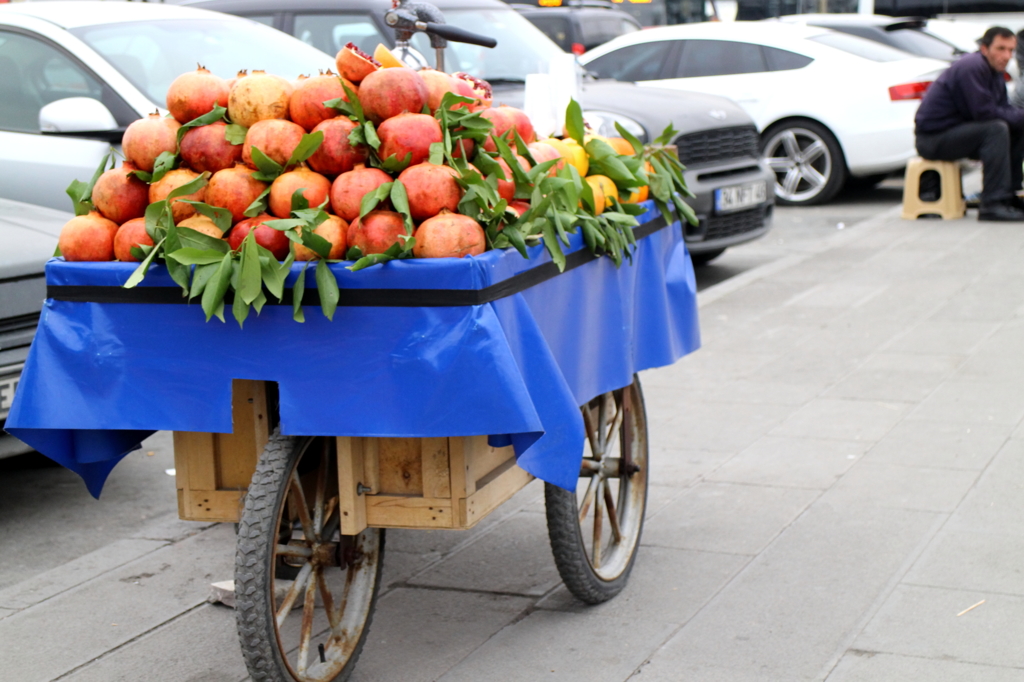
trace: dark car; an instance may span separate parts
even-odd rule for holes
[[[686,226],[686,241],[695,262],[709,261],[731,246],[761,237],[770,229],[774,200],[774,175],[760,157],[758,133],[750,117],[735,102],[719,96],[642,87],[631,84],[584,77],[578,98],[593,133],[616,136],[616,121],[645,143],[657,137],[670,122],[675,126],[680,158],[688,167],[684,177],[695,197],[687,200],[700,218],[699,226]],[[487,80],[494,86],[494,102],[522,107],[526,74],[546,73],[550,62],[565,55],[552,41],[513,9],[498,0],[442,0],[436,3],[449,25],[498,40],[495,50],[459,43],[449,43],[445,51],[445,71],[464,71]],[[246,17],[282,30],[332,55],[350,41],[371,54],[378,43],[394,46],[394,34],[384,21],[384,13],[391,8],[391,0],[351,0],[342,5],[332,0],[204,0],[186,4]],[[431,64],[433,53],[425,34],[416,34],[410,43]]]
[[[557,7],[537,6],[526,4],[511,4],[519,12],[542,31],[565,51],[578,55],[620,35],[640,30],[641,26],[635,19],[625,12],[614,9],[610,2],[591,1],[575,3]]]
[[[965,52],[951,43],[927,30],[927,20],[919,17],[907,17],[897,18],[879,15],[845,14],[798,14],[780,17],[778,21],[827,28],[835,31],[854,35],[893,47],[918,56],[933,58],[952,62]]]
[[[46,297],[44,267],[47,260],[54,252],[60,230],[72,216],[71,214],[21,202],[0,199],[0,270],[0,458],[29,452],[31,448],[13,437],[4,433],[3,429],[38,322],[43,301]]]

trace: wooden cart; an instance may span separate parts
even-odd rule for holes
[[[366,639],[381,580],[385,528],[469,529],[531,481],[532,476],[517,466],[512,447],[490,448],[485,436],[438,438],[297,437],[278,434],[273,383],[236,380],[233,386],[233,434],[174,432],[174,442],[179,513],[182,519],[238,523],[235,583],[237,621],[241,645],[252,679],[279,682],[347,680]],[[638,378],[630,385],[597,397],[581,408],[587,435],[577,492],[546,484],[545,496],[551,548],[562,579],[573,594],[589,604],[608,600],[622,589],[632,567],[641,532],[647,492],[647,438],[644,408]]]

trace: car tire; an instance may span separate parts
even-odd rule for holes
[[[889,176],[883,173],[857,177],[858,176],[851,176],[847,179],[846,186],[855,189],[861,189],[865,190],[874,188]]]
[[[723,254],[726,249],[722,248],[723,249],[718,249],[701,253],[691,253],[691,258],[694,265],[697,266],[706,264]]]
[[[776,176],[775,199],[778,204],[795,206],[820,204],[830,201],[843,187],[848,174],[843,153],[834,135],[821,124],[807,120],[790,120],[770,126],[762,135],[761,154]]]

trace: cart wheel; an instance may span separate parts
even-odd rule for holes
[[[614,597],[625,585],[634,562],[642,530],[647,495],[648,475],[648,453],[645,409],[638,376],[630,386],[596,397],[582,408],[587,437],[577,490],[572,492],[550,484],[545,484],[545,500],[550,543],[558,571],[568,590],[583,602],[597,604]]]
[[[262,453],[248,491],[238,533],[235,576],[236,618],[242,652],[253,682],[327,682],[348,680],[365,642],[380,587],[385,531],[371,528],[353,537],[339,534],[338,479],[334,438],[286,437],[275,432]]]

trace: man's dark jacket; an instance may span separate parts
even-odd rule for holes
[[[915,117],[915,133],[939,133],[966,122],[999,119],[1007,121],[1012,127],[1024,127],[1024,110],[1009,106],[1004,75],[995,71],[979,51],[964,56],[945,70],[928,89]]]

